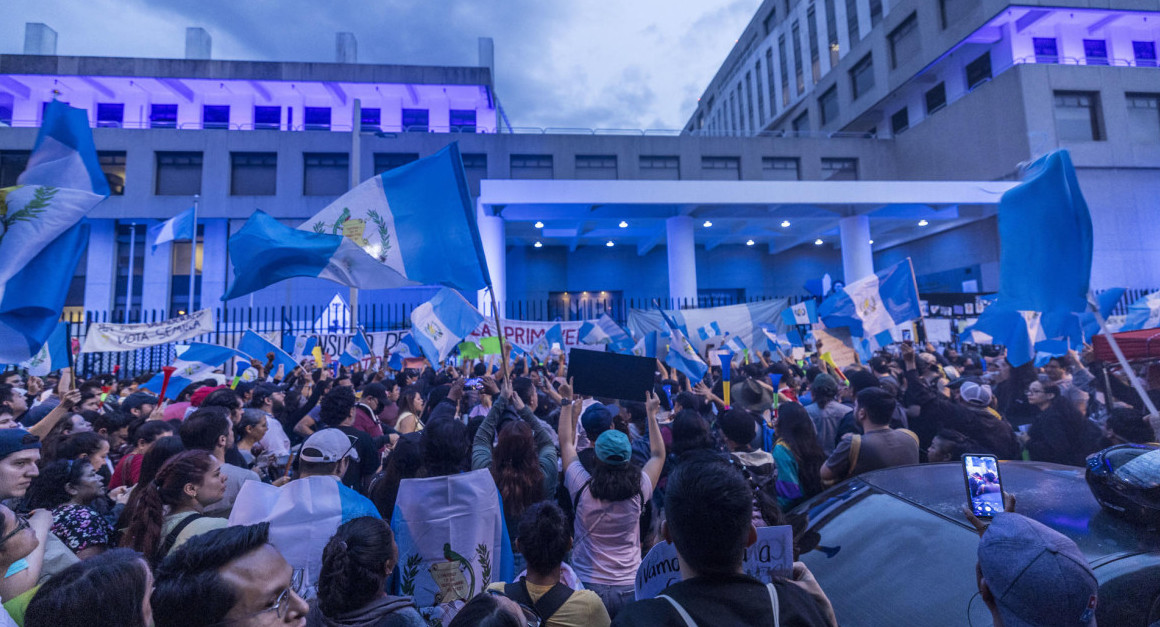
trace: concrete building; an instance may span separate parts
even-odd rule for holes
[[[103,167],[115,194],[93,211],[91,244],[72,284],[68,306],[97,312],[126,306],[173,312],[189,310],[190,244],[153,245],[147,228],[198,203],[199,227],[194,308],[216,305],[232,274],[226,240],[257,207],[295,227],[349,188],[352,168],[364,178],[459,142],[498,293],[511,302],[713,296],[735,299],[801,294],[803,282],[826,274],[847,281],[911,256],[923,291],[998,290],[996,201],[1018,176],[1018,164],[1057,146],[1070,147],[1096,224],[1095,286],[1160,287],[1160,242],[1140,235],[1155,232],[1160,199],[1160,79],[1146,44],[1160,39],[1160,12],[1145,12],[1144,2],[1111,2],[1119,9],[1058,9],[1041,2],[1015,8],[999,1],[766,0],[708,88],[685,129],[634,133],[512,127],[506,120],[495,87],[492,43],[481,39],[478,67],[429,67],[359,64],[353,35],[336,35],[336,63],[213,61],[207,32],[188,29],[185,60],[57,57],[55,33],[45,25],[29,25],[24,55],[0,55],[0,187],[13,183],[28,156],[45,102],[55,97],[88,110]],[[345,287],[301,278],[273,286],[232,305],[324,304]],[[361,304],[396,302],[399,293],[362,291]],[[354,99],[362,106],[357,154],[351,155]],[[1094,43],[1105,41],[1104,64]],[[1055,37],[1055,56],[1044,41]]]

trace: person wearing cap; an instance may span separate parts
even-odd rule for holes
[[[33,479],[40,474],[37,465],[41,457],[41,443],[39,438],[21,428],[0,429],[0,501],[24,497]],[[0,584],[0,598],[11,599],[31,589],[40,578],[52,523],[51,513],[46,510],[36,510],[28,520],[38,541],[34,549],[9,561],[4,577]],[[0,554],[5,550],[0,545]]]
[[[582,466],[576,453],[576,429],[580,404],[571,398],[564,398],[559,421],[562,466],[565,470],[564,483],[575,506],[573,567],[585,586],[600,596],[611,618],[633,599],[636,574],[641,560],[639,519],[643,508],[649,500],[664,467],[666,450],[657,420],[660,403],[656,395],[648,391],[646,406],[651,449],[650,457],[642,469],[630,463],[632,452],[628,436],[620,431],[609,428],[596,437],[594,448],[596,461],[591,473]]]
[[[981,536],[977,552],[976,579],[981,598],[988,608],[997,627],[1053,627],[1067,625],[1095,627],[1099,584],[1085,556],[1073,540],[1035,520],[1014,512],[1015,500],[1011,494],[1003,493],[1005,511],[994,515],[989,525],[976,517],[964,505],[963,512]]]
[[[743,470],[754,492],[754,505],[753,518],[755,526],[779,525],[781,516],[774,505],[778,502],[777,484],[779,477],[779,469],[774,457],[771,453],[755,447],[753,442],[757,439],[759,417],[744,409],[734,408],[723,412],[718,419],[717,423],[731,457],[731,461]]]
[[[614,428],[614,413],[609,407],[595,400],[583,410],[580,416],[579,425],[582,429],[578,436],[578,460],[586,471],[592,473],[596,464],[596,458],[594,443],[603,433]],[[651,456],[651,445],[649,449]]]
[[[814,403],[807,405],[806,409],[815,425],[819,444],[827,456],[833,451],[838,439],[838,427],[844,417],[851,412],[851,408],[838,401],[839,387],[837,379],[828,373],[820,373],[815,378],[810,386]]]

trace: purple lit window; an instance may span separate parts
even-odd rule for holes
[[[429,124],[429,111],[426,109],[402,109],[402,126],[404,131],[409,132],[427,132]]]
[[[203,129],[229,129],[229,111],[230,109],[228,105],[205,105],[203,108]]]
[[[123,122],[124,104],[120,103],[97,103],[97,127],[121,127]]]
[[[330,130],[331,124],[331,109],[327,107],[305,107],[304,116],[305,130]]]
[[[275,106],[254,106],[254,128],[260,130],[279,130],[281,121],[281,107]]]
[[[476,132],[476,110],[450,110],[450,111],[450,125],[453,130],[461,132],[472,133]]]
[[[1105,40],[1094,40],[1084,39],[1083,42],[1086,63],[1089,65],[1108,65],[1108,60],[1107,45]]]
[[[377,108],[361,108],[361,130],[364,132],[374,132],[380,130],[381,126],[381,109]]]
[[[150,121],[150,128],[177,128],[177,110],[178,108],[176,104],[151,104]]]
[[[1057,42],[1055,38],[1033,38],[1033,43],[1036,62],[1043,63],[1057,63],[1059,60]]]
[[[11,94],[0,92],[0,124],[11,125],[13,120],[14,98]]]
[[[1136,65],[1139,67],[1157,67],[1157,60],[1155,42],[1149,41],[1133,41],[1132,43]]]

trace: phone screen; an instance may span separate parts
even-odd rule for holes
[[[671,384],[666,384],[662,386],[664,391],[666,395],[666,399],[668,400],[669,407],[673,406],[672,405]]]
[[[973,513],[980,518],[990,518],[996,514],[1004,511],[1002,491],[997,458],[991,455],[974,455],[968,454],[963,456],[963,463],[964,475],[969,503]]]
[[[912,341],[912,332],[908,329],[903,329],[901,333],[903,341],[906,342]]]

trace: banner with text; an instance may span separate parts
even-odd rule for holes
[[[743,565],[744,573],[768,584],[775,576],[788,578],[792,576],[793,562],[792,530],[790,526],[757,527],[757,541],[746,549]],[[635,589],[635,600],[653,599],[670,585],[682,580],[676,546],[668,542],[660,542],[653,547],[641,562],[636,576]]]
[[[508,342],[530,352],[534,344],[543,337],[547,331],[556,325],[560,325],[563,339],[562,349],[565,354],[572,348],[581,346],[578,331],[585,321],[571,321],[549,322],[508,320],[500,320],[504,330],[504,336]],[[478,343],[481,337],[497,336],[494,320],[487,319],[467,338],[471,341]]]
[[[82,351],[86,353],[126,351],[184,341],[214,331],[214,315],[212,309],[204,309],[193,313],[158,322],[127,324],[99,323],[92,324],[88,330]]]

